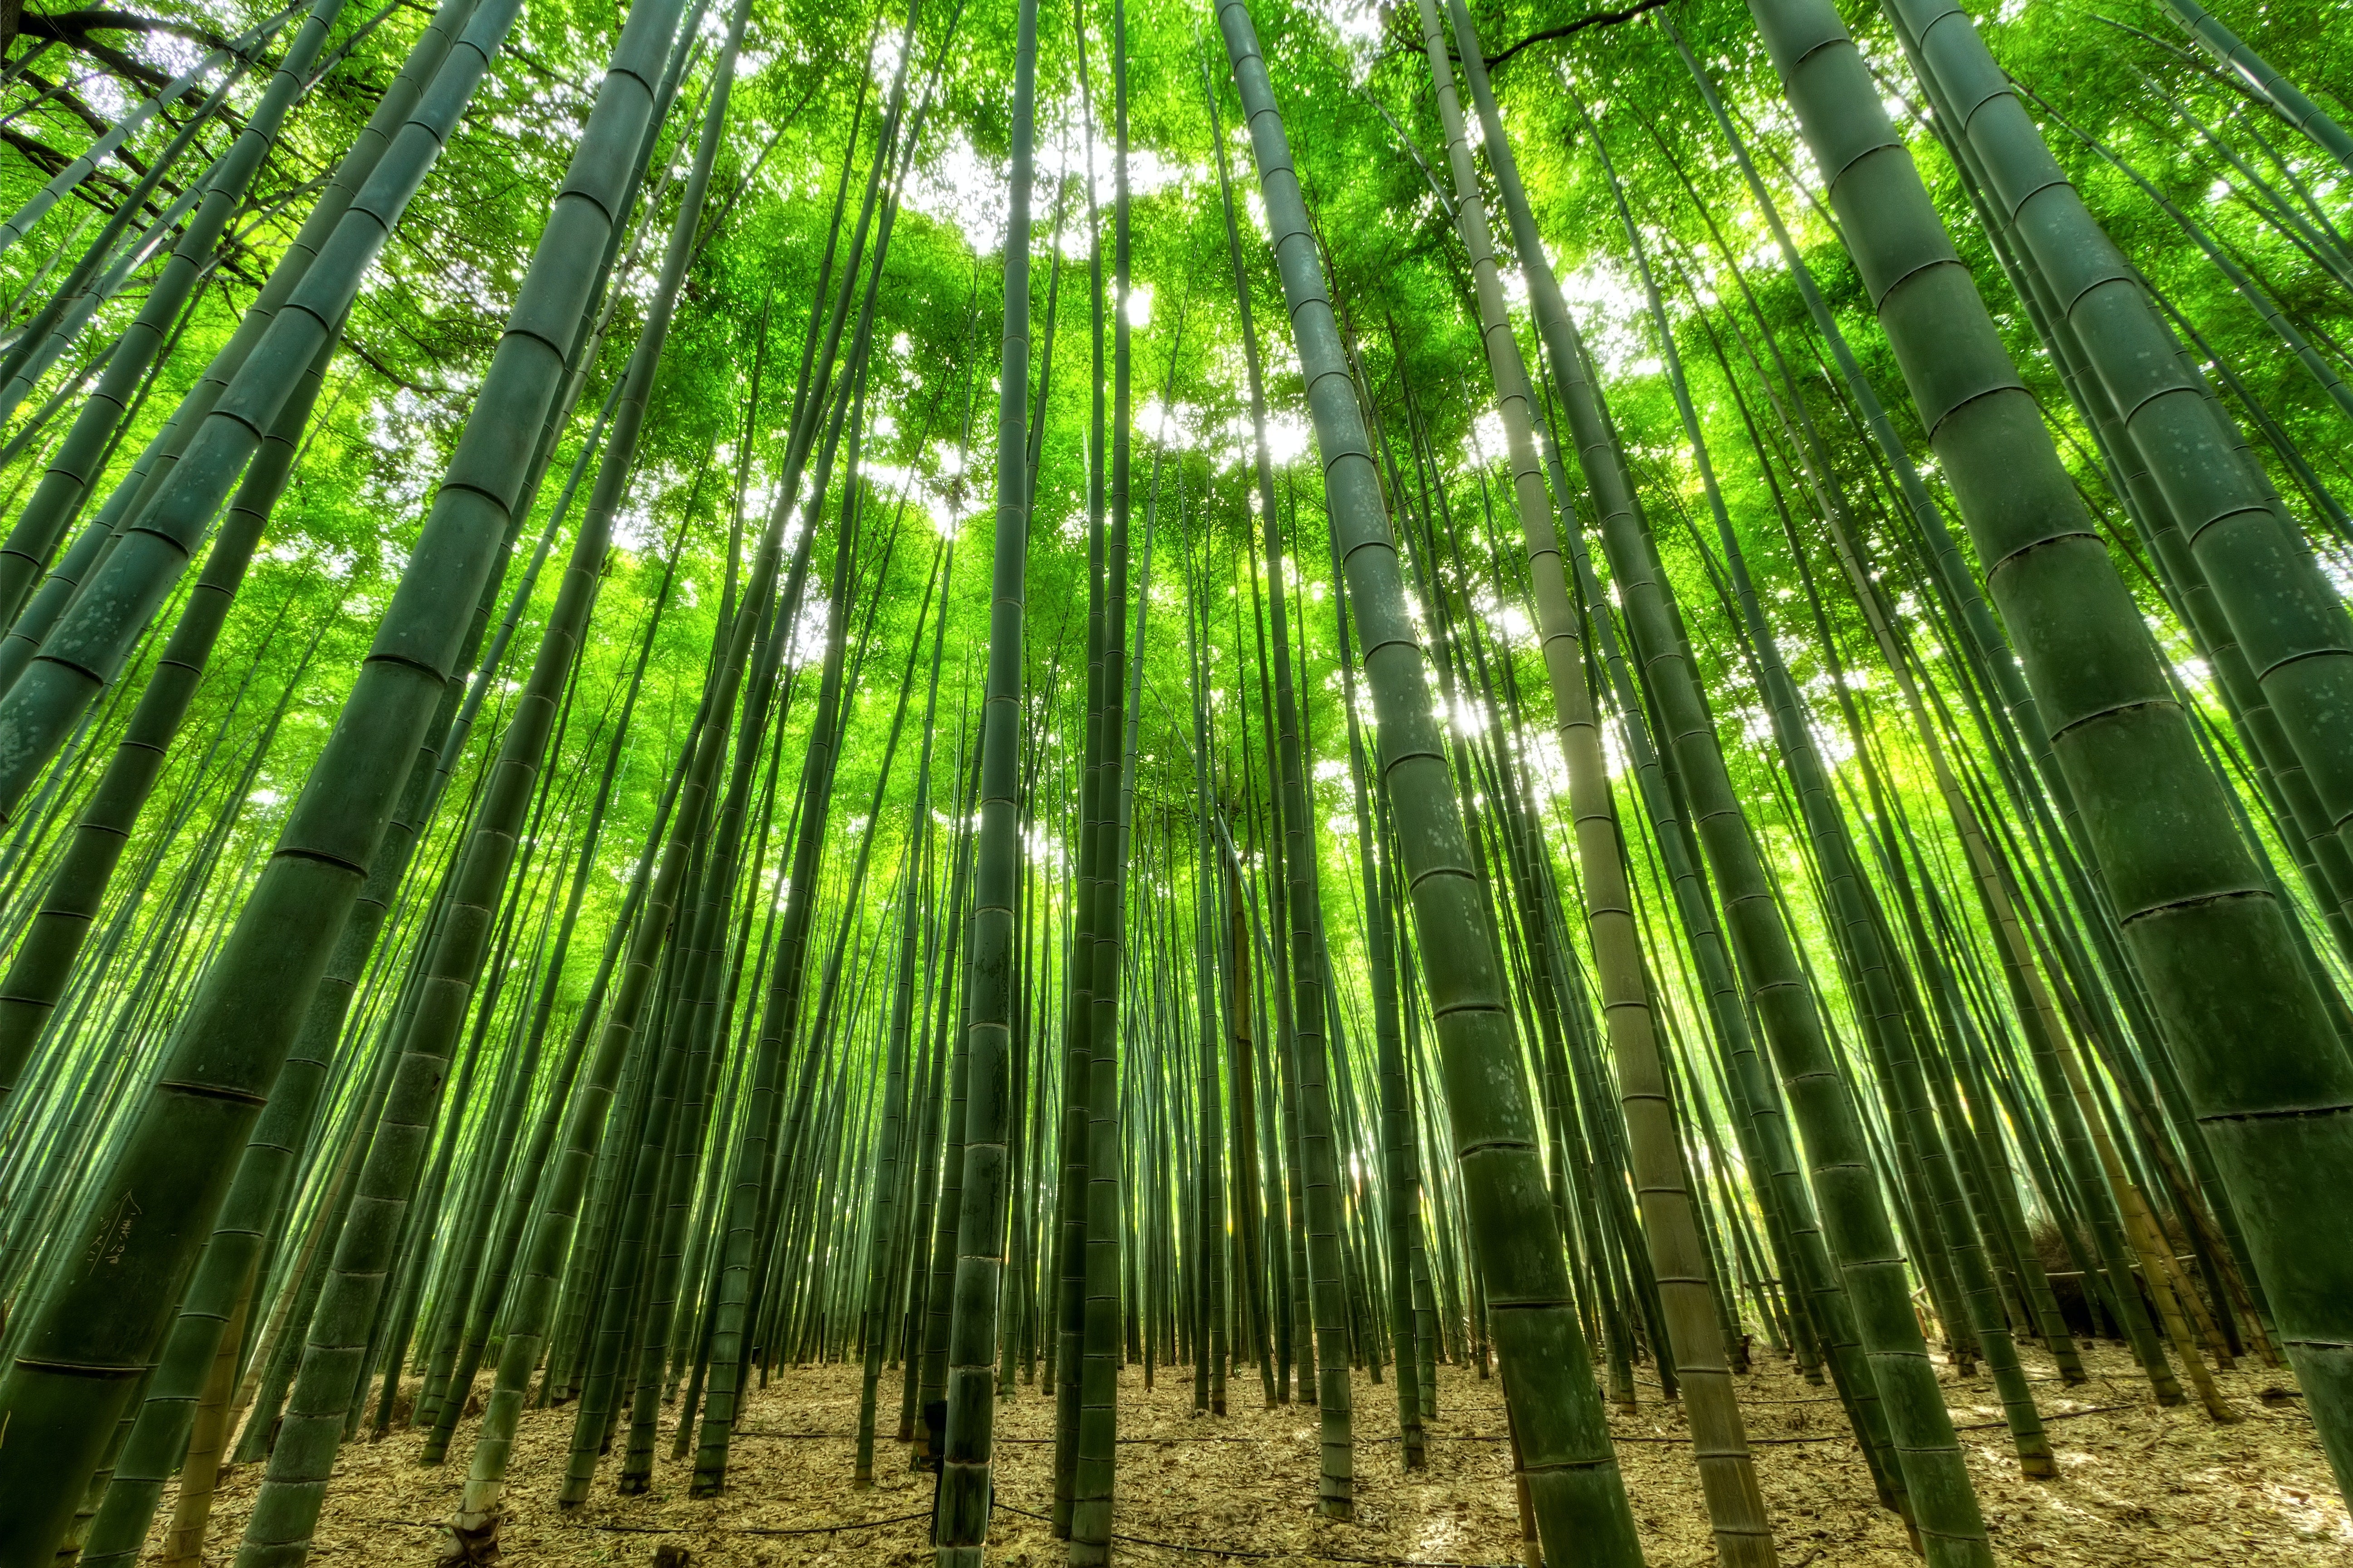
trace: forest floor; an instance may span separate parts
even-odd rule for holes
[[[1400,1472],[1393,1388],[1356,1377],[1356,1519],[1345,1524],[1315,1517],[1317,1426],[1312,1408],[1262,1409],[1256,1377],[1236,1382],[1226,1418],[1193,1417],[1189,1368],[1165,1368],[1147,1393],[1139,1366],[1123,1373],[1115,1559],[1138,1565],[1409,1563],[1517,1568],[1519,1532],[1497,1382],[1443,1367],[1426,1470]],[[2242,1422],[2212,1425],[2194,1405],[2158,1410],[2121,1348],[2092,1350],[2093,1381],[2063,1389],[2041,1361],[2032,1367],[2061,1474],[2035,1482],[2017,1471],[1989,1378],[1945,1379],[2001,1562],[2063,1568],[2151,1563],[2353,1568],[2353,1531],[2308,1418],[2282,1374],[2253,1366],[2219,1379]],[[728,1493],[713,1500],[685,1496],[691,1463],[669,1461],[670,1410],[666,1407],[653,1490],[618,1498],[608,1458],[588,1505],[560,1511],[554,1502],[572,1426],[571,1409],[527,1413],[515,1446],[503,1546],[513,1565],[649,1564],[658,1546],[684,1546],[695,1568],[784,1568],[923,1563],[932,1477],[907,1471],[904,1447],[891,1441],[900,1379],[887,1375],[876,1489],[861,1495],[850,1488],[859,1382],[854,1367],[788,1370],[754,1397],[737,1436]],[[1896,1518],[1875,1505],[1863,1465],[1828,1390],[1809,1386],[1779,1359],[1764,1355],[1741,1391],[1783,1568],[1891,1568],[1915,1563]],[[314,1551],[331,1568],[429,1564],[459,1489],[475,1421],[467,1418],[446,1468],[419,1468],[412,1432],[347,1446],[337,1466]],[[1613,1415],[1620,1461],[1652,1568],[1704,1568],[1714,1557],[1680,1407],[1658,1401],[1651,1384],[1640,1408]],[[1060,1568],[1065,1551],[1050,1535],[1052,1403],[1027,1385],[998,1407],[998,1494],[990,1559],[1009,1568]],[[227,1562],[261,1477],[257,1464],[226,1479],[214,1511],[207,1559]]]

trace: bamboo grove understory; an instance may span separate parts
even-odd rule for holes
[[[1978,17],[1950,0],[1659,0],[1589,14],[1510,3],[662,0],[218,3],[0,19],[0,1568],[199,1563],[223,1467],[262,1467],[236,1568],[300,1568],[350,1442],[387,1440],[454,1478],[440,1563],[496,1561],[522,1424],[553,1411],[570,1433],[561,1505],[680,1475],[697,1498],[740,1492],[753,1395],[815,1363],[859,1369],[855,1475],[932,1467],[942,1568],[987,1561],[1008,1402],[1051,1409],[1052,1528],[1079,1566],[1115,1554],[1123,1391],[1174,1380],[1210,1425],[1248,1403],[1314,1407],[1315,1514],[1346,1521],[1373,1468],[1420,1469],[1444,1367],[1499,1378],[1525,1562],[1633,1565],[1644,1552],[1609,1418],[1654,1396],[1680,1405],[1720,1563],[1780,1562],[1743,1387],[1768,1358],[1817,1386],[1916,1551],[1939,1568],[1998,1556],[1943,1387],[1982,1367],[2020,1474],[2057,1474],[2049,1406],[2105,1341],[2176,1423],[2242,1420],[2217,1372],[2260,1365],[2297,1394],[2343,1491],[2353,1475],[2353,159],[2337,6],[2029,1]],[[1395,1402],[1394,1447],[1356,1431],[1365,1398]]]

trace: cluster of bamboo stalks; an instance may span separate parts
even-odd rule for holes
[[[979,1564],[1000,1400],[1055,1404],[1053,1521],[1072,1563],[1112,1556],[1122,1369],[1188,1367],[1198,1411],[1233,1395],[1314,1405],[1318,1510],[1351,1518],[1359,1456],[1351,1403],[1384,1382],[1422,1462],[1441,1363],[1500,1373],[1522,1515],[1548,1563],[1639,1563],[1641,1549],[1608,1424],[1637,1365],[1686,1411],[1720,1561],[1777,1560],[1739,1385],[1761,1337],[1828,1384],[1880,1500],[1933,1564],[1993,1560],[1938,1361],[1989,1374],[2027,1476],[2057,1470],[2023,1345],[2067,1384],[2086,1377],[2079,1340],[2123,1342],[2158,1403],[2238,1419],[2214,1372],[2253,1356],[2297,1382],[2340,1483],[2353,1477],[2353,529],[2313,456],[2103,229],[2044,137],[2123,171],[2343,413],[2345,353],[2240,246],[2015,84],[1955,0],[1884,0],[1895,82],[1824,0],[1749,0],[1804,178],[1662,11],[1695,135],[1636,144],[1557,68],[1540,87],[1590,159],[1593,237],[1622,256],[1657,427],[1630,429],[1552,258],[1569,218],[1539,211],[1467,0],[1419,0],[1359,91],[1379,103],[1398,172],[1426,188],[1477,356],[1441,371],[1319,227],[1262,51],[1271,5],[1219,0],[1189,48],[1134,50],[1126,0],[1049,18],[1019,0],[997,107],[1008,139],[1001,316],[976,261],[956,331],[921,346],[912,399],[890,343],[887,275],[930,125],[963,101],[969,0],[878,20],[797,297],[772,286],[750,322],[736,429],[664,534],[615,564],[660,433],[666,349],[732,225],[754,221],[759,166],[734,109],[751,0],[637,0],[615,34],[501,334],[299,790],[257,811],[258,785],[331,636],[357,612],[237,614],[240,591],[321,426],[346,325],[406,213],[511,44],[521,0],[442,0],[327,174],[264,201],[296,112],[394,9],[346,17],[343,0],[273,15],[146,91],[0,225],[0,1568],[137,1562],[174,1479],[165,1559],[195,1563],[225,1464],[266,1464],[237,1568],[296,1568],[320,1523],[340,1447],[405,1426],[425,1464],[471,1443],[446,1563],[499,1556],[510,1458],[526,1408],[568,1411],[561,1502],[586,1501],[608,1456],[623,1494],[670,1462],[698,1497],[723,1493],[754,1389],[810,1362],[861,1368],[854,1485],[887,1427],[938,1468],[942,1564]],[[2192,0],[2153,97],[2232,172],[2278,244],[2353,287],[2337,226],[2353,138]],[[1070,532],[1046,527],[1065,281],[1085,289],[1083,489]],[[1179,216],[1130,191],[1137,76],[1155,134],[1204,138],[1203,195]],[[1082,174],[1039,175],[1040,34],[1073,83]],[[1894,412],[1816,272],[1849,262],[1910,399]],[[1972,276],[1889,108],[1938,149],[1999,275]],[[2069,406],[2044,410],[1985,296],[2003,282]],[[259,269],[201,366],[180,349],[225,274]],[[681,573],[720,582],[707,643],[681,655]],[[55,38],[27,33],[0,82],[32,113]],[[1680,222],[1643,209],[1614,158],[1671,175]],[[992,489],[918,494],[945,451]],[[1227,384],[1198,384],[1204,334],[1230,332]],[[1303,413],[1308,449],[1279,461],[1271,430]],[[1166,318],[1134,310],[1145,243]]]

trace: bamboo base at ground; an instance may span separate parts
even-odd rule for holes
[[[1940,1375],[2001,1561],[2036,1564],[2229,1563],[2233,1568],[2353,1568],[2353,1521],[2337,1497],[2311,1424],[2278,1373],[2253,1367],[2216,1376],[2246,1421],[2221,1428],[2189,1408],[2158,1410],[2126,1350],[2105,1342],[2085,1348],[2090,1383],[2065,1389],[2039,1347],[2023,1347],[2059,1463],[2056,1479],[2019,1477],[1989,1378]],[[1313,1408],[1236,1402],[1225,1419],[1192,1416],[1189,1369],[1167,1366],[1147,1394],[1139,1365],[1124,1369],[1113,1561],[1143,1564],[1207,1560],[1142,1542],[1281,1552],[1272,1563],[1307,1568],[1323,1553],[1504,1567],[1520,1561],[1520,1540],[1498,1383],[1441,1366],[1426,1469],[1407,1477],[1398,1463],[1394,1400],[1356,1374],[1356,1521],[1317,1518],[1318,1434]],[[658,1546],[684,1546],[696,1568],[925,1563],[931,1477],[909,1472],[903,1445],[878,1443],[874,1490],[852,1489],[859,1368],[834,1365],[784,1371],[751,1398],[724,1496],[689,1499],[691,1461],[672,1462],[661,1442],[649,1492],[617,1497],[617,1455],[607,1458],[582,1509],[556,1509],[572,1412],[527,1410],[518,1433],[502,1541],[509,1561],[539,1568],[649,1563]],[[1785,1563],[1872,1568],[1913,1564],[1899,1521],[1870,1501],[1870,1481],[1834,1402],[1778,1357],[1760,1353],[1756,1373],[1736,1380],[1768,1512]],[[429,1562],[461,1475],[415,1463],[422,1435],[398,1427],[381,1443],[346,1446],[320,1520],[317,1551],[332,1568],[406,1568]],[[1641,1367],[1638,1408],[1611,1415],[1647,1561],[1656,1568],[1695,1568],[1713,1561],[1709,1529],[1678,1407],[1659,1402],[1652,1369]],[[990,1530],[990,1560],[1011,1568],[1060,1568],[1066,1547],[1051,1538],[1051,1392],[1025,1386],[997,1408],[997,1507]],[[221,1482],[207,1549],[216,1557],[239,1537],[262,1468],[245,1465]],[[881,1520],[891,1524],[828,1532],[826,1526]],[[459,1424],[462,1447],[479,1417]]]

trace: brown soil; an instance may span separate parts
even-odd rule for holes
[[[2017,1472],[1988,1379],[1947,1380],[1948,1397],[1963,1433],[1998,1555],[2004,1563],[2070,1568],[2146,1563],[2230,1563],[2235,1568],[2353,1568],[2353,1531],[2309,1422],[2283,1374],[2254,1368],[2221,1378],[2242,1422],[2216,1426],[2193,1405],[2158,1410],[2121,1350],[2101,1347],[2085,1386],[2039,1385],[2061,1476],[2031,1482]],[[1393,1388],[1356,1378],[1356,1519],[1346,1524],[1315,1517],[1316,1418],[1308,1408],[1260,1409],[1256,1378],[1236,1383],[1229,1417],[1192,1417],[1189,1369],[1169,1369],[1148,1394],[1134,1366],[1123,1377],[1117,1559],[1138,1564],[1407,1561],[1516,1568],[1519,1533],[1496,1382],[1443,1368],[1427,1470],[1400,1472]],[[669,1462],[668,1410],[652,1493],[616,1497],[609,1458],[588,1506],[563,1512],[553,1502],[572,1426],[569,1410],[528,1414],[515,1448],[505,1544],[511,1564],[649,1564],[659,1546],[686,1547],[696,1568],[766,1568],[928,1563],[922,1519],[830,1532],[827,1528],[927,1510],[932,1479],[906,1470],[906,1449],[890,1440],[899,1381],[887,1375],[876,1489],[850,1489],[857,1394],[856,1370],[832,1366],[787,1372],[754,1399],[738,1436],[730,1491],[719,1500],[687,1499],[688,1467]],[[1773,1358],[1742,1385],[1783,1568],[1891,1568],[1915,1563],[1896,1518],[1877,1507],[1836,1405]],[[412,1433],[344,1450],[318,1533],[316,1555],[333,1564],[428,1564],[463,1470],[417,1467]],[[1644,1389],[1649,1404],[1616,1417],[1621,1463],[1653,1568],[1701,1568],[1714,1560],[1694,1471],[1680,1441],[1682,1412]],[[1045,1521],[1052,1486],[1050,1399],[1027,1386],[998,1407],[998,1498],[990,1559],[1012,1568],[1059,1568],[1065,1554]],[[216,1564],[231,1555],[262,1468],[254,1465],[227,1479],[216,1509],[208,1556]],[[467,1454],[474,1421],[468,1418],[453,1454]]]

